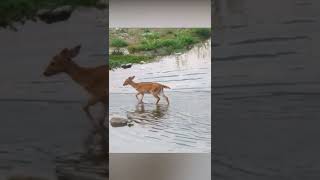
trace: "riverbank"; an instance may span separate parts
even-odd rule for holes
[[[109,31],[110,36],[109,45],[109,61],[110,69],[118,68],[122,66],[120,65],[131,63],[129,64],[145,63],[153,61],[158,57],[174,54],[174,53],[179,54],[191,49],[194,45],[205,41],[210,38],[211,34],[211,30],[208,28],[198,28],[180,29],[168,28],[164,29],[154,28],[141,28],[137,29],[119,28],[114,28]]]
[[[104,8],[108,8],[108,0],[62,0],[58,1],[54,0],[41,0],[43,1],[35,0],[14,0],[16,1],[8,0],[2,0],[0,3],[0,27],[6,28],[8,27],[14,30],[16,30],[13,24],[19,22],[23,24],[28,20],[37,21],[38,18],[45,21],[47,20],[40,18],[57,18],[57,16],[64,18],[64,17],[68,18],[73,10],[78,7],[87,7]]]

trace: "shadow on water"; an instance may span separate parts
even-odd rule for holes
[[[131,121],[141,124],[147,124],[145,123],[151,124],[164,120],[168,110],[169,106],[170,105],[158,105],[160,104],[155,105],[154,104],[155,108],[150,110],[145,108],[145,104],[137,104],[136,106],[136,110],[131,112],[127,112],[127,118]]]
[[[109,167],[109,157],[108,150],[109,152],[108,135],[108,128],[101,124],[100,126],[93,129],[84,140],[83,144],[85,151],[84,153],[77,153],[65,156],[55,158],[56,170],[56,174],[58,179],[65,180],[75,180],[85,178],[93,180],[102,180],[109,176],[108,165]]]

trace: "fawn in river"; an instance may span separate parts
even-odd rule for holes
[[[170,89],[171,88],[167,86],[159,83],[151,82],[143,82],[137,83],[132,80],[136,77],[134,76],[131,77],[128,77],[124,82],[123,86],[130,85],[138,91],[137,95],[136,93],[136,97],[139,101],[138,95],[142,95],[141,99],[139,102],[139,103],[143,103],[143,100],[142,102],[145,93],[147,94],[151,94],[157,99],[156,104],[158,104],[160,100],[159,94],[160,95],[162,95],[166,100],[169,105],[169,100],[167,96],[164,93],[164,88],[166,88]]]
[[[71,49],[65,48],[60,52],[56,55],[53,58],[47,67],[43,74],[46,76],[50,76],[55,75],[61,73],[65,73],[71,77],[73,81],[74,81],[84,88],[91,96],[87,103],[83,108],[86,113],[91,120],[93,120],[93,117],[90,112],[89,108],[94,105],[100,102],[104,105],[106,112],[108,101],[107,91],[108,87],[108,69],[107,65],[104,65],[96,67],[81,67],[75,63],[72,59],[78,55],[81,48],[81,44]]]

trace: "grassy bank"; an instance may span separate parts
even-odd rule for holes
[[[152,61],[153,57],[151,56],[147,56],[129,55],[110,55],[109,58],[110,59],[109,63],[109,67],[110,69],[119,68],[121,65],[131,63],[136,64],[144,62],[148,62]]]
[[[193,47],[193,45],[206,40],[211,37],[211,30],[208,28],[192,28],[188,29],[110,29],[109,52],[111,52],[109,60],[111,68],[118,68],[121,64],[132,63],[138,63],[141,61],[151,61],[154,57],[158,56],[162,56],[169,55],[174,53],[183,52]]]
[[[12,26],[12,23],[17,22],[22,22],[22,24],[25,20],[32,19],[34,20],[36,15],[39,10],[44,9],[53,9],[62,6],[69,5],[73,7],[85,6],[86,7],[98,7],[101,5],[99,0],[1,0],[0,3],[0,27],[3,27]]]

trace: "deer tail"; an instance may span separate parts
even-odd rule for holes
[[[171,88],[165,85],[162,85],[163,88],[171,89]]]

